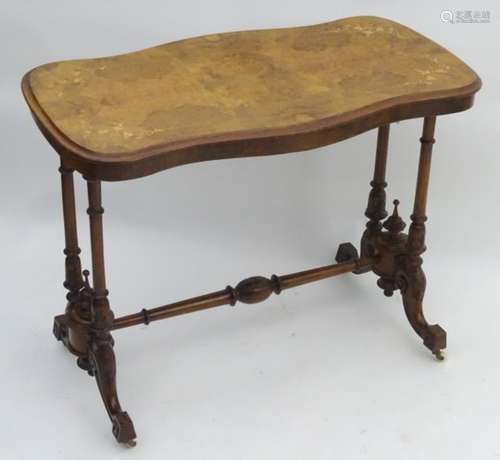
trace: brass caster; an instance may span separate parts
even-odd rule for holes
[[[441,350],[436,351],[438,352],[433,352],[433,353],[435,357],[438,361],[444,361],[445,359],[445,355],[443,351]]]
[[[136,446],[137,444],[136,440],[135,439],[128,441],[126,444],[126,445],[128,448],[132,448]]]

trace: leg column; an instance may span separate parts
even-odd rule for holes
[[[61,177],[63,212],[65,240],[65,276],[64,287],[68,290],[66,311],[64,315],[57,316],[54,321],[54,334],[57,339],[62,341],[70,351],[79,356],[86,354],[88,338],[86,332],[89,319],[89,311],[81,301],[81,291],[84,285],[79,255],[81,251],[78,245],[77,227],[75,207],[75,200],[73,176],[75,170],[68,168],[62,160],[59,170]]]
[[[365,215],[369,220],[366,225],[366,229],[361,240],[361,257],[373,256],[375,253],[375,246],[372,241],[375,235],[379,233],[382,229],[382,221],[387,217],[386,204],[386,196],[385,189],[387,185],[386,178],[386,168],[388,148],[389,132],[389,125],[385,125],[380,127],[378,131],[376,157],[373,179],[370,184],[372,188],[370,192],[366,211]]]
[[[421,255],[425,250],[425,234],[426,210],[432,153],[432,149],[434,142],[435,117],[426,117],[424,121],[423,132],[421,139],[421,146],[414,206],[406,246],[406,253],[403,259],[402,268],[397,277],[398,283],[402,294],[405,311],[408,319],[413,328],[424,341],[424,345],[429,348],[438,359],[443,359],[441,350],[446,348],[446,332],[438,325],[428,325],[423,313],[423,301],[426,285],[426,279],[422,267],[423,260]]]
[[[102,217],[104,210],[101,204],[101,181],[87,179],[89,204],[88,212],[90,223],[90,231],[92,255],[92,272],[93,286],[91,298],[91,316],[89,350],[89,373],[94,374],[105,406],[113,426],[113,433],[118,442],[134,446],[136,434],[132,422],[127,413],[122,410],[118,398],[116,386],[116,365],[113,347],[113,339],[110,332],[114,317],[108,301],[108,294],[105,278]]]
[[[375,238],[382,230],[382,221],[387,217],[386,204],[386,196],[385,189],[387,185],[386,180],[386,168],[390,125],[385,125],[378,128],[376,155],[373,179],[370,183],[371,189],[366,210],[365,215],[369,220],[366,225],[366,228],[361,239],[361,257],[373,257],[376,252]],[[355,260],[359,258],[357,251],[353,244],[349,243],[344,243],[339,246],[336,257],[336,261],[340,263]],[[369,268],[355,270],[354,273],[358,274],[365,273],[372,269]]]
[[[69,305],[77,303],[78,294],[83,285],[83,281],[81,269],[81,264],[79,255],[81,251],[78,244],[77,225],[76,221],[75,200],[73,175],[74,171],[66,167],[62,162],[59,170],[61,174],[62,197],[64,222],[65,242],[65,248],[64,253],[66,257],[65,266],[66,278],[63,286],[69,291],[67,297]]]

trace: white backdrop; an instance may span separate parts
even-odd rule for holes
[[[0,395],[2,399],[0,458],[43,458],[232,459],[447,459],[499,459],[500,367],[497,324],[500,320],[499,215],[499,10],[496,2],[384,1],[193,1],[3,1],[0,7],[0,37],[1,267]],[[446,362],[438,364],[407,324],[398,294],[388,300],[375,285],[374,275],[340,277],[286,292],[256,306],[225,307],[115,333],[120,399],[136,424],[138,446],[128,452],[116,445],[94,382],[76,367],[73,359],[51,335],[52,317],[64,310],[63,269],[63,237],[57,157],[35,127],[20,92],[20,78],[30,68],[50,61],[115,54],[195,35],[234,30],[305,25],[360,14],[384,16],[410,26],[447,47],[477,71],[484,83],[472,111],[438,118],[428,212],[428,250],[423,259],[427,276],[426,311],[429,321],[447,328],[449,341]],[[359,240],[365,224],[364,212],[373,167],[376,131],[315,151],[263,158],[228,160],[181,167],[138,180],[103,185],[108,284],[114,312],[124,314],[219,289],[252,275],[283,274],[332,262],[338,243]],[[411,213],[421,128],[419,119],[392,125],[388,172],[388,199],[400,198],[404,219]],[[490,11],[490,24],[448,24],[439,19],[442,9]],[[77,178],[77,199],[84,267],[90,266],[84,183]]]

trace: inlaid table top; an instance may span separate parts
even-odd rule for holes
[[[23,92],[39,127],[57,151],[84,173],[105,180],[117,180],[142,176],[177,165],[214,159],[280,153],[309,149],[341,140],[388,122],[409,118],[461,111],[471,107],[474,93],[481,87],[480,79],[468,66],[444,48],[403,25],[379,17],[352,17],[314,26],[226,33],[188,39],[118,56],[58,62],[40,66],[29,72],[23,79]]]

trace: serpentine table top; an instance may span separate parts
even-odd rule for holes
[[[197,37],[113,57],[56,62],[35,68],[23,78],[22,89],[36,122],[49,141],[66,162],[89,177],[105,180],[123,180],[142,176],[183,164],[217,159],[283,153],[309,149],[336,142],[384,124],[403,119],[462,111],[472,106],[474,93],[481,87],[480,79],[466,64],[441,46],[405,26],[384,18],[361,16],[305,27],[235,32]]]

